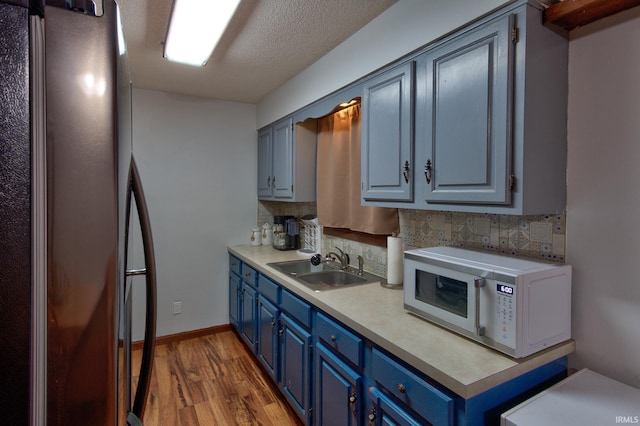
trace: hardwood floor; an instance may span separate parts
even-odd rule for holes
[[[156,346],[151,386],[143,421],[146,426],[170,426],[259,425],[298,426],[302,425],[269,378],[233,331],[225,331],[201,337],[169,343]],[[138,372],[141,350],[134,350],[132,356],[134,375]]]

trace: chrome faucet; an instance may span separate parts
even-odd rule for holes
[[[347,254],[339,248],[337,247],[333,247],[340,252],[340,254],[334,253],[336,252],[328,252],[325,257],[325,259],[327,262],[331,260],[331,256],[335,257],[336,259],[340,261],[342,271],[343,270],[347,270],[349,265],[349,258],[348,254]]]

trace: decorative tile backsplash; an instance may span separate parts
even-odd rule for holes
[[[408,246],[417,247],[424,247],[440,245],[455,246],[495,252],[508,255],[539,260],[549,260],[563,263],[565,259],[565,232],[566,214],[530,216],[521,216],[417,210],[399,209],[401,235]]]
[[[565,263],[565,231],[566,213],[531,216],[522,216],[399,209],[400,233],[406,248],[435,246],[442,245],[469,248],[536,260],[546,260]],[[386,277],[386,248],[361,243],[331,236],[323,236],[323,247],[340,247],[354,259],[359,255],[363,256],[366,271]],[[316,203],[288,203],[259,201],[258,206],[258,224],[272,223],[274,215],[292,215],[298,217],[316,213]]]

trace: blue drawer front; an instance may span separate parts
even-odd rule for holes
[[[284,311],[288,312],[290,316],[296,319],[300,323],[309,329],[311,326],[311,306],[284,289],[282,293],[281,307]]]
[[[235,274],[240,275],[241,273],[241,261],[233,255],[229,255],[229,270],[235,273]]]
[[[321,313],[316,314],[316,334],[326,345],[332,348],[357,366],[362,367],[364,344],[362,339]]]
[[[247,265],[248,264],[243,263],[242,266],[241,271],[241,275],[244,282],[254,287],[258,286],[257,285],[257,273],[254,269]]]
[[[376,424],[380,424],[385,426],[389,425],[398,426],[424,426],[424,423],[420,421],[392,401],[379,390],[375,386],[371,386],[368,390],[370,394],[370,398],[375,402],[376,410],[375,416],[378,421]]]
[[[372,371],[373,377],[378,384],[386,389],[401,401],[431,423],[438,425],[446,425],[453,424],[454,403],[453,399],[396,362],[373,347],[372,354]]]
[[[281,293],[280,286],[263,275],[259,275],[258,281],[259,293],[277,305],[280,304],[280,295]]]

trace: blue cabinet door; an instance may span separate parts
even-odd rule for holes
[[[278,343],[278,338],[277,325],[279,313],[277,308],[260,294],[258,297],[258,312],[257,356],[276,383],[278,382]]]
[[[413,200],[413,170],[415,166],[413,159],[413,85],[414,61],[409,62],[385,72],[364,83],[363,93],[361,127],[361,158],[362,198],[366,201],[394,201],[409,202]]]
[[[257,293],[253,288],[246,283],[242,283],[241,304],[241,335],[254,353],[255,351],[255,345],[256,327],[257,323],[256,319]]]
[[[258,183],[257,185],[259,198],[271,198],[273,194],[273,187],[272,183],[273,175],[272,171],[273,167],[272,158],[272,128],[268,126],[268,128],[261,130],[258,135]]]
[[[305,424],[309,423],[311,392],[310,384],[311,380],[311,334],[305,330],[284,312],[280,316],[280,343],[281,347],[280,354],[280,369],[281,381],[280,385],[285,396],[298,416]]]
[[[230,324],[238,330],[239,330],[239,305],[241,286],[241,282],[239,276],[230,271],[229,276],[229,318]]]
[[[293,133],[292,129],[293,123],[292,118],[288,118],[277,123],[273,127],[273,173],[272,177],[273,197],[277,199],[287,199],[293,197],[293,180],[294,172],[293,167],[294,163],[293,140]]]
[[[509,204],[511,200],[512,104],[514,75],[514,44],[511,39],[513,24],[513,16],[505,16],[459,36],[419,57],[417,61],[416,83],[418,88],[416,98],[416,144],[417,160],[424,171],[420,176],[424,199],[436,209],[438,203]]]
[[[362,376],[355,371],[342,361],[321,343],[317,344],[315,352],[315,378],[314,393],[315,397],[314,412],[314,421],[316,425],[329,425],[356,426],[361,424],[362,414]]]

